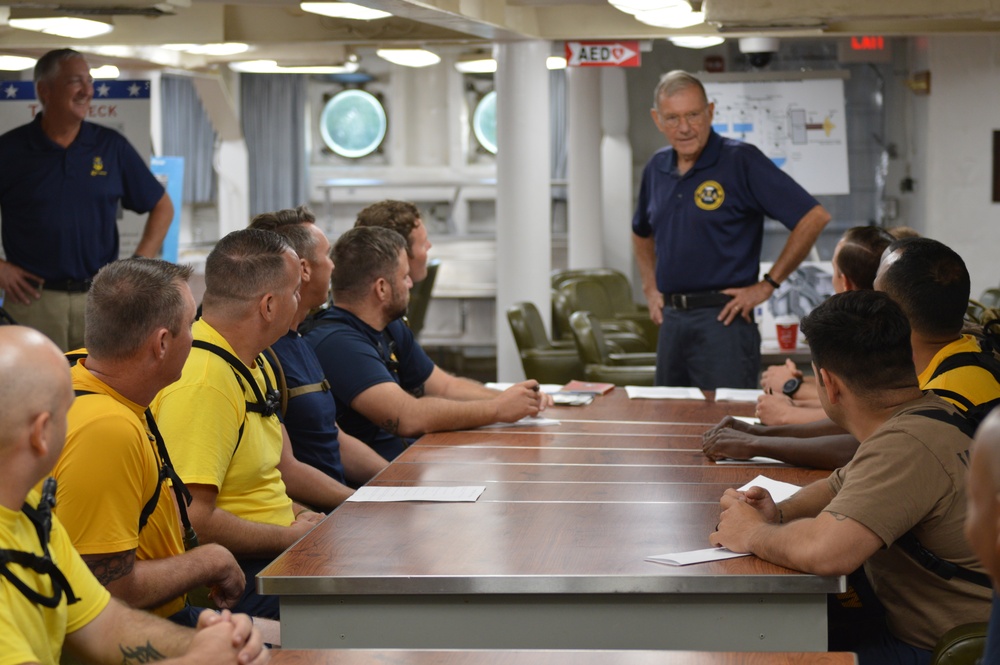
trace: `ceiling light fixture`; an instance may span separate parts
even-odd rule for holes
[[[74,39],[83,39],[107,34],[113,30],[113,26],[108,23],[87,19],[68,16],[64,17],[38,18],[10,18],[8,23],[11,27]]]
[[[700,49],[718,45],[724,43],[725,38],[716,36],[676,36],[672,37],[667,37],[669,41],[676,46],[685,48]]]
[[[303,11],[328,17],[368,21],[393,16],[390,12],[372,9],[347,2],[301,2],[300,7]]]
[[[90,72],[92,79],[117,79],[120,74],[119,67],[112,65],[104,65],[97,68],[92,68]]]
[[[460,60],[455,63],[455,69],[461,73],[471,74],[494,73],[497,71],[497,61],[491,58],[479,58],[481,59],[464,61]]]
[[[230,62],[228,66],[231,70],[243,73],[251,73],[274,74],[278,73],[301,74],[339,74],[356,72],[359,66],[357,62],[348,62],[342,65],[308,66],[283,66],[272,60],[255,60],[249,61]]]
[[[437,55],[429,51],[422,49],[379,49],[375,52],[379,57],[394,64],[410,67],[424,67],[434,65],[440,62],[441,58]]]
[[[33,58],[21,56],[7,55],[0,55],[0,70],[5,71],[21,71],[33,68],[37,61]]]
[[[235,55],[249,51],[249,45],[245,43],[233,42],[226,43],[215,43],[196,45],[187,45],[187,48],[179,49],[195,55],[224,56]]]
[[[546,60],[546,66],[548,70],[563,70],[567,68],[567,61],[565,57],[561,56],[549,56]]]

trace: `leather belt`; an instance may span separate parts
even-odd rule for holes
[[[89,279],[85,280],[77,280],[68,279],[64,280],[46,280],[43,285],[44,290],[56,291],[72,293],[86,293],[90,288],[93,281]]]
[[[719,292],[708,292],[680,294],[669,294],[665,301],[673,308],[679,310],[688,310],[700,308],[720,306],[724,305],[731,300],[732,296]]]

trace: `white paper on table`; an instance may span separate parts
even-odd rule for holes
[[[503,391],[515,385],[515,383],[509,382],[487,382],[485,386],[492,389]],[[539,387],[542,392],[549,393],[559,392],[562,388],[562,385],[558,384],[540,384]]]
[[[562,423],[558,420],[541,417],[526,416],[519,420],[514,422],[499,422],[480,427],[480,429],[531,426],[556,426]]]
[[[705,396],[700,389],[692,387],[655,387],[625,386],[626,393],[630,399],[681,399],[704,400]]]
[[[751,481],[738,489],[741,491],[745,491],[751,487],[756,486],[767,489],[775,503],[782,501],[792,496],[801,488],[798,486],[790,483],[774,480],[763,475],[759,475]]]
[[[736,553],[722,547],[682,552],[670,553],[651,556],[644,559],[647,561],[675,566],[683,566],[700,563],[749,556],[749,553]]]
[[[760,425],[760,421],[757,417],[740,416],[731,416],[733,419],[741,421],[751,425]]]
[[[763,390],[757,389],[744,389],[722,388],[717,388],[715,394],[715,402],[721,401],[744,402],[756,403],[759,396],[764,394]]]
[[[714,462],[717,464],[741,465],[756,464],[777,464],[784,463],[780,460],[762,456],[756,456],[745,460],[729,459],[729,458],[717,460]]]
[[[485,490],[485,486],[446,486],[434,487],[366,486],[358,489],[346,500],[357,502],[393,502],[416,501],[447,502],[476,502],[479,497]]]

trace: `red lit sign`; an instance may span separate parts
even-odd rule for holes
[[[881,36],[856,36],[851,38],[850,45],[852,51],[881,51],[885,49],[885,39]]]

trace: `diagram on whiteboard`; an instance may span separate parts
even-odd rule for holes
[[[710,101],[715,103],[713,127],[718,134],[753,144],[812,194],[849,194],[846,126],[843,81],[839,79],[816,80],[744,82],[706,82],[705,87]]]

